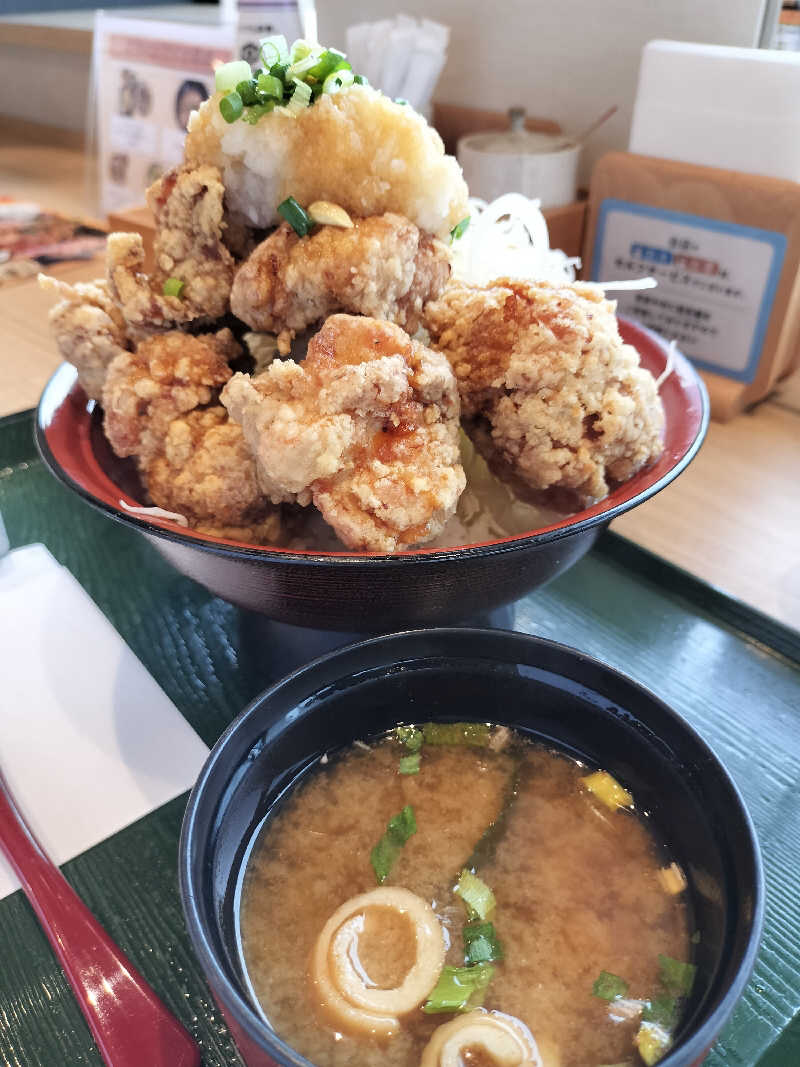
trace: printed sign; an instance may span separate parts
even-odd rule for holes
[[[779,233],[615,199],[605,199],[600,206],[591,277],[600,282],[653,275],[659,281],[656,289],[615,294],[620,311],[670,339],[675,339],[683,352],[702,368],[742,382],[752,382],[756,372],[786,248],[786,237]]]
[[[97,124],[100,197],[102,213],[143,204],[145,191],[162,173],[181,161],[188,117],[213,91],[214,67],[234,57],[234,25],[199,25],[107,16],[100,10],[95,18],[93,67]]]

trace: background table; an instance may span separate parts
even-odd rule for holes
[[[517,603],[506,613],[506,625],[576,646],[635,677],[679,710],[709,741],[734,775],[754,818],[765,858],[768,892],[765,937],[753,980],[709,1062],[710,1067],[792,1067],[800,1062],[800,810],[796,786],[800,764],[800,636],[619,537],[607,534],[587,557],[554,583]],[[96,513],[55,482],[35,455],[29,412],[0,420],[0,508],[13,546],[41,541],[71,570],[209,746],[249,700],[279,675],[321,650],[315,635],[274,624],[230,606],[171,569],[139,535]],[[177,840],[186,797],[170,803],[65,865],[64,873],[114,937],[203,1046],[205,1067],[230,1067],[240,1063],[188,944],[177,888]],[[97,1067],[101,1062],[68,987],[26,902],[19,892],[0,903],[0,1063],[22,1067]]]

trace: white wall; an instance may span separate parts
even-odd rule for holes
[[[390,17],[399,12],[436,19],[452,27],[448,61],[435,95],[442,102],[501,110],[517,105],[525,106],[530,114],[556,119],[566,131],[576,132],[613,103],[619,104],[619,111],[592,140],[584,153],[582,178],[585,182],[595,159],[610,148],[626,149],[642,46],[651,39],[662,38],[753,47],[758,41],[765,0],[495,0],[373,0],[362,6],[352,0],[317,0],[320,41],[344,47],[346,27],[355,22]]]

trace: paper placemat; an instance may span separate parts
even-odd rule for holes
[[[39,544],[13,550],[0,559],[0,766],[26,820],[54,862],[61,864],[192,787],[209,751],[77,581]],[[19,888],[19,881],[0,855],[0,899]]]

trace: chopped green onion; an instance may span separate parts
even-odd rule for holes
[[[319,58],[314,52],[293,63],[289,67],[287,71],[287,77],[292,78],[307,74],[315,67]]]
[[[357,73],[354,77],[354,83],[359,85],[370,86],[369,80],[364,76]]]
[[[371,851],[370,860],[379,885],[384,882],[407,840],[418,830],[412,806],[407,805],[396,815],[389,820],[385,833]]]
[[[661,983],[666,991],[675,996],[688,996],[691,991],[694,982],[696,971],[696,965],[685,963],[659,953],[660,979]]]
[[[277,211],[292,227],[299,237],[304,237],[309,233],[313,225],[313,222],[308,214],[294,198],[290,196],[278,206]]]
[[[219,101],[219,110],[226,122],[231,123],[235,122],[243,114],[243,102],[241,96],[235,91],[231,91]]]
[[[289,60],[291,64],[294,64],[310,55],[314,51],[314,47],[310,43],[304,39],[296,39],[293,43],[289,52]]]
[[[413,775],[419,773],[420,768],[421,754],[417,752],[401,758],[398,765],[398,773],[405,775]]]
[[[494,974],[494,967],[487,962],[468,967],[444,966],[437,984],[431,992],[422,1010],[428,1014],[469,1011],[482,1003],[485,992]]]
[[[332,73],[325,78],[322,88],[323,93],[328,94],[334,94],[340,91],[341,89],[353,84],[355,77],[351,69],[342,69]]]
[[[254,126],[263,115],[270,113],[276,105],[274,101],[268,101],[267,103],[257,104],[246,109],[242,117],[244,121]]]
[[[338,70],[345,69],[350,69],[350,64],[343,53],[335,49],[327,49],[321,53],[316,62],[307,73],[311,77],[322,83],[329,75]]]
[[[492,890],[478,877],[468,870],[463,869],[454,891],[466,905],[468,915],[471,919],[476,917],[482,920],[488,919],[494,911],[496,903]]]
[[[490,736],[490,729],[487,724],[481,723],[466,722],[464,723],[426,723],[422,727],[425,742],[431,744],[471,745],[477,747],[485,747],[488,743]]]
[[[283,100],[284,85],[281,79],[270,74],[260,72],[257,78],[257,89],[261,93],[276,100]]]
[[[497,936],[492,922],[469,922],[462,930],[464,945],[465,963],[470,964],[498,961],[504,959],[504,953],[502,945]]]
[[[251,78],[237,83],[236,90],[245,106],[252,105],[259,103],[258,95],[255,83]]]
[[[249,80],[251,76],[250,64],[244,60],[236,60],[221,65],[215,72],[215,85],[216,91],[227,92],[234,89],[243,80]]]
[[[274,35],[261,39],[259,49],[262,63],[267,68],[271,68],[273,65],[281,63],[288,63],[289,57],[289,50],[285,35]]]
[[[397,104],[405,106],[410,106],[408,100],[404,98],[398,97],[393,100]]]
[[[642,1021],[656,1023],[668,1030],[672,1028],[677,1020],[677,998],[668,996],[663,996],[652,999],[644,1004],[642,1011]]]
[[[593,984],[592,990],[592,994],[596,997],[609,1001],[613,1001],[619,998],[625,997],[628,991],[628,985],[623,979],[612,973],[606,971],[602,971]]]
[[[293,114],[296,114],[308,107],[311,102],[312,96],[312,92],[311,87],[298,79],[294,79],[294,92],[285,107]]]
[[[168,277],[163,284],[163,296],[181,298],[185,285],[183,281],[175,277]]]
[[[450,231],[451,243],[461,238],[469,226],[470,220],[470,216],[466,216],[455,225]]]
[[[398,741],[410,752],[415,753],[421,750],[423,743],[423,734],[416,726],[401,726],[396,728],[395,735]]]

